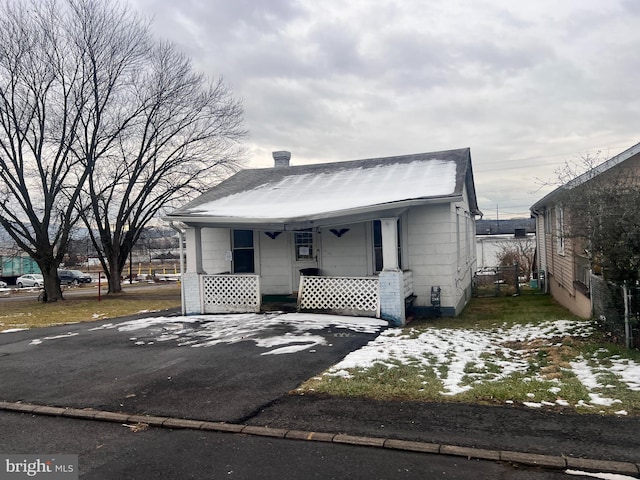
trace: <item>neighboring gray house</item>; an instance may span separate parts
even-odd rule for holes
[[[183,308],[186,314],[259,311],[263,295],[297,295],[299,310],[377,316],[399,325],[405,324],[408,305],[418,313],[436,312],[450,317],[459,314],[471,297],[471,281],[476,267],[475,240],[475,217],[479,216],[469,148],[392,157],[290,167],[290,152],[274,152],[275,168],[247,169],[239,172],[165,218],[186,235],[187,267],[183,275]]]

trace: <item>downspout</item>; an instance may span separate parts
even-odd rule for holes
[[[175,226],[173,222],[169,222],[169,226],[178,233],[179,237],[180,264],[180,275],[181,297],[181,311],[183,316],[186,315],[186,311],[184,293],[184,237],[185,231],[179,227]]]

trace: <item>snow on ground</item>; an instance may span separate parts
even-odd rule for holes
[[[609,368],[609,371],[621,377],[622,381],[625,382],[630,390],[640,392],[640,364],[635,364],[632,360],[626,359],[621,359],[620,357],[611,359],[613,366]]]
[[[481,383],[498,381],[517,373],[530,380],[544,380],[552,384],[548,390],[556,398],[554,403],[536,400],[533,393],[524,405],[535,408],[552,405],[570,406],[569,402],[561,397],[561,384],[557,381],[545,379],[538,373],[530,373],[532,345],[559,346],[564,336],[587,337],[594,332],[589,322],[560,320],[525,325],[497,326],[492,329],[458,329],[442,328],[412,329],[386,328],[388,322],[372,318],[296,313],[272,312],[257,314],[202,315],[174,317],[153,317],[121,322],[107,323],[86,330],[116,329],[129,335],[129,341],[141,347],[161,342],[175,342],[178,346],[203,347],[247,341],[252,341],[268,355],[292,353],[329,345],[327,337],[319,334],[319,330],[331,327],[341,330],[333,335],[349,335],[349,331],[374,334],[381,332],[376,338],[363,347],[349,354],[340,362],[327,371],[327,375],[350,377],[350,369],[367,369],[378,363],[393,368],[401,364],[414,365],[433,370],[442,384],[442,394],[452,396],[466,391]],[[620,401],[606,394],[612,381],[635,392],[640,391],[640,363],[617,356],[607,357],[607,367],[602,366],[599,358],[604,352],[594,352],[590,357],[578,356],[566,366],[590,393],[589,401],[579,400],[578,405],[590,408],[615,406]],[[40,345],[45,341],[77,335],[69,333],[32,340],[31,345]],[[617,415],[627,415],[626,409],[619,409]]]
[[[73,337],[79,335],[79,333],[75,333],[67,332],[69,333],[53,336],[51,336],[45,337],[41,339],[35,339],[30,342],[30,345],[37,345],[42,344],[44,340],[51,340],[64,338]]]
[[[538,339],[550,339],[567,335],[589,336],[592,332],[590,326],[567,321],[557,321],[533,325],[517,325],[510,327],[500,327],[493,330],[477,330],[471,332],[467,329],[430,328],[418,335],[413,329],[403,335],[402,329],[388,329],[365,347],[349,355],[332,369],[330,373],[345,376],[348,368],[366,368],[374,363],[382,363],[390,367],[403,363],[417,363],[427,367],[436,366],[447,366],[446,373],[441,369],[435,369],[444,387],[442,394],[453,395],[472,389],[472,385],[461,384],[463,377],[473,377],[475,373],[468,373],[471,369],[485,381],[489,375],[494,381],[518,372],[525,372],[530,365],[522,350],[505,347],[509,343],[522,343]],[[501,373],[490,374],[489,370],[497,370]]]
[[[393,368],[400,364],[421,366],[432,370],[443,384],[442,394],[452,396],[473,388],[477,384],[488,381],[498,381],[516,373],[527,375],[531,365],[529,359],[530,349],[526,348],[527,342],[544,340],[547,346],[559,345],[563,336],[588,337],[593,331],[589,323],[560,320],[526,325],[503,326],[488,330],[433,328],[418,331],[414,329],[404,330],[396,328],[386,330],[364,347],[348,355],[339,363],[330,369],[326,374],[350,378],[349,369],[361,368],[366,369],[377,363]],[[625,383],[630,390],[639,391],[640,375],[640,365],[629,359],[613,358],[614,368],[603,369],[598,363],[580,358],[570,364],[572,371],[588,390],[602,389],[606,387],[599,379],[600,375],[615,373],[621,383]],[[590,401],[583,406],[610,406],[621,402],[596,392],[590,392]],[[531,393],[532,400],[524,404],[532,408],[555,404],[550,402],[535,402]],[[554,403],[568,407],[569,402],[559,397]],[[549,392],[556,394],[560,392],[560,387],[551,387]],[[536,374],[529,379],[544,380]]]
[[[595,478],[603,480],[637,480],[637,477],[630,476],[621,474],[610,473],[598,472],[589,472],[569,469],[564,472],[569,475],[586,476]]]

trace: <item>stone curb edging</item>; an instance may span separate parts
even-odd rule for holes
[[[625,462],[534,454],[521,452],[492,450],[377,437],[355,436],[342,433],[334,433],[293,430],[219,422],[204,421],[157,416],[137,415],[90,409],[65,408],[15,402],[0,402],[0,410],[4,410],[25,413],[102,421],[136,425],[141,424],[155,427],[212,431],[298,440],[313,441],[373,447],[424,453],[449,455],[484,460],[501,461],[539,467],[557,469],[573,469],[630,475],[640,478],[640,463]]]

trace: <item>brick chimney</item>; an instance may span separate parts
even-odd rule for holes
[[[276,151],[272,153],[274,161],[274,168],[289,167],[290,157],[291,159],[291,153],[288,151]]]

